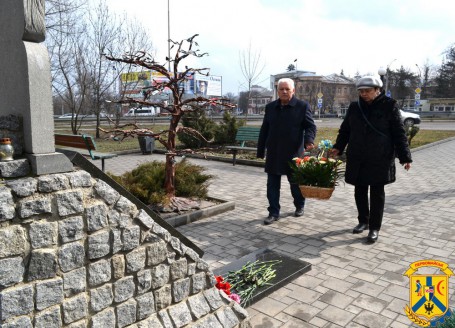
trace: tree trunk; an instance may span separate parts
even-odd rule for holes
[[[178,116],[172,116],[168,135],[166,159],[165,168],[165,183],[164,185],[167,198],[170,200],[175,197],[175,168],[176,140],[175,142],[176,135],[176,131],[180,117]],[[179,112],[180,116],[181,114],[180,110]]]
[[[166,155],[165,172],[165,189],[166,195],[169,200],[175,197],[175,154],[171,153],[167,153]]]

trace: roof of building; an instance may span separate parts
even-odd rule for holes
[[[292,77],[311,76],[316,76],[316,72],[309,71],[293,70],[292,71],[288,71],[280,73],[271,76],[275,76],[276,78],[287,77]]]
[[[350,84],[355,83],[355,79],[338,74],[334,73],[329,75],[319,75],[314,72],[308,71],[297,71],[293,70],[295,71],[289,71],[277,74],[271,76],[275,78],[275,80],[285,77],[294,78],[315,77],[320,79],[324,82],[329,83],[343,83]]]
[[[329,83],[354,83],[355,80],[346,76],[333,73],[329,75],[323,76],[323,81]]]

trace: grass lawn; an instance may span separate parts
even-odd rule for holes
[[[420,130],[412,140],[411,143],[411,148],[416,148],[434,142],[452,137],[455,137],[455,131],[437,130]],[[323,139],[328,139],[333,141],[331,142],[335,142],[338,131],[338,128],[318,128],[317,136],[316,139],[315,144],[319,143],[319,141]]]
[[[139,143],[137,138],[127,138],[122,141],[115,141],[111,139],[106,139],[107,136],[102,136],[102,138],[96,140],[97,147],[100,152],[112,152],[139,149]],[[420,130],[411,142],[411,148],[414,148],[448,138],[455,137],[455,131],[437,130]],[[325,139],[331,140],[335,142],[338,131],[338,128],[318,128],[317,138],[316,139],[315,144],[319,143],[320,140]],[[140,125],[144,128],[150,128],[154,131],[159,131],[166,130],[169,126],[166,124],[156,124],[154,125]],[[79,132],[89,134],[94,136],[94,131],[81,129]],[[155,143],[155,148],[164,148],[161,144]],[[60,129],[58,133],[72,133],[69,131],[62,131]],[[255,155],[251,153],[248,155]]]

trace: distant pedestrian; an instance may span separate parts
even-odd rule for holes
[[[353,229],[353,233],[360,233],[369,228],[367,241],[373,243],[377,241],[382,222],[385,200],[384,185],[395,182],[396,178],[395,156],[407,171],[411,168],[412,159],[399,109],[395,100],[386,96],[382,90],[382,81],[376,76],[366,76],[359,79],[356,84],[359,94],[358,101],[351,103],[340,127],[336,142],[331,151],[332,155],[341,155],[346,147],[346,164],[345,181],[355,186],[354,196],[358,212],[358,225]],[[370,189],[370,199],[368,199],[368,189]]]
[[[283,78],[278,81],[278,99],[266,105],[265,109],[265,113],[259,136],[257,154],[258,158],[266,158],[265,171],[268,175],[267,182],[267,196],[269,204],[268,210],[269,216],[264,220],[264,224],[269,224],[279,220],[280,210],[280,196],[281,176],[286,175],[290,184],[291,192],[294,201],[295,211],[294,215],[298,217],[304,214],[305,197],[304,199],[297,184],[292,183],[292,171],[290,165],[294,157],[302,156],[305,149],[312,149],[316,133],[316,128],[308,102],[297,99],[294,95],[295,91],[294,80],[287,78]]]

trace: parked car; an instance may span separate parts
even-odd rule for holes
[[[400,113],[404,124],[406,125],[404,126],[412,126],[416,124],[420,124],[421,120],[420,115],[413,113],[406,112],[400,109]]]
[[[133,108],[128,111],[125,115],[126,116],[155,116],[157,113],[156,109],[153,107],[144,107],[142,108]]]
[[[68,113],[64,114],[57,117],[61,119],[64,118],[72,118],[72,113]]]
[[[406,126],[412,126],[416,124],[420,124],[421,120],[420,115],[413,113],[406,112],[400,109],[400,114],[405,125]],[[339,114],[338,117],[342,119],[344,119],[346,114]]]
[[[98,115],[92,112],[89,114],[83,115],[83,118],[96,118],[97,116]],[[100,112],[99,114],[100,118],[104,118],[108,116],[105,112]]]

